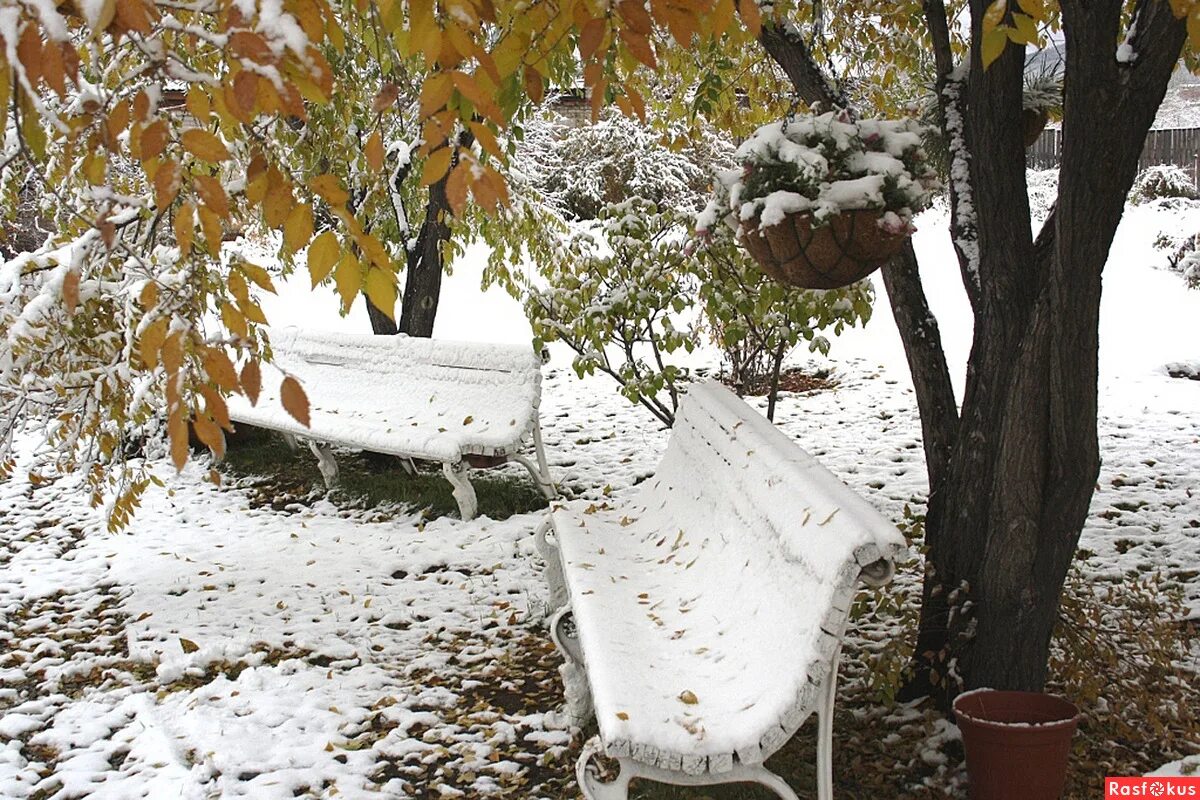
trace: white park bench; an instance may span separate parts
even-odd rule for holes
[[[547,497],[556,496],[545,458],[538,415],[542,360],[530,347],[411,338],[302,331],[290,328],[269,330],[274,367],[264,367],[261,393],[255,405],[237,394],[229,399],[230,417],[234,421],[282,432],[294,447],[297,439],[305,440],[316,456],[327,487],[335,483],[338,469],[329,445],[338,445],[402,457],[406,470],[415,471],[412,459],[441,462],[464,521],[477,514],[477,498],[468,477],[468,467],[491,467],[512,460],[524,465]],[[278,391],[285,373],[300,381],[310,404],[310,427],[305,427],[284,410]],[[536,464],[521,452],[532,438]]]
[[[589,800],[626,800],[630,779],[644,778],[683,786],[757,781],[787,800],[798,796],[763,762],[787,742],[811,713],[818,714],[817,776],[820,800],[832,797],[832,722],[838,660],[854,594],[860,580],[876,587],[889,581],[906,544],[897,529],[864,500],[737,397],[717,383],[693,385],[680,405],[667,451],[655,474],[619,505],[555,505],[537,536],[551,588],[551,633],[568,660],[563,669],[568,711],[579,725],[594,711],[600,735],[587,743],[576,767],[580,788]],[[602,784],[588,762],[601,753],[620,761],[616,780]]]

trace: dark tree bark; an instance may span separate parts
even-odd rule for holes
[[[376,307],[369,297],[368,298],[364,292],[363,296],[366,304],[373,335],[394,335],[399,332],[399,328],[396,323],[388,314]]]
[[[985,71],[977,45],[960,95],[974,212],[970,231],[956,213],[952,219],[956,241],[965,235],[977,244],[977,257],[958,251],[976,322],[961,415],[956,415],[945,362],[910,248],[885,269],[884,277],[913,375],[924,432],[931,491],[926,526],[927,563],[918,641],[907,696],[930,694],[945,708],[960,689],[981,686],[1041,690],[1062,586],[1081,533],[1099,467],[1097,424],[1098,329],[1101,275],[1146,136],[1185,40],[1185,23],[1174,18],[1167,3],[1144,0],[1136,6],[1135,62],[1116,62],[1121,0],[1062,0],[1066,49],[1064,141],[1057,207],[1035,242],[1031,235],[1020,115],[1024,60],[1022,49],[1011,47]],[[761,40],[804,98],[831,99],[800,39],[772,27]],[[942,87],[950,74],[949,42],[941,0],[925,2]],[[972,29],[978,32],[988,0],[971,0]]]
[[[400,332],[416,337],[431,337],[438,307],[443,271],[443,244],[451,238],[447,218],[450,212],[446,192],[446,177],[430,185],[425,216],[414,247],[409,252],[399,328]]]
[[[430,185],[424,218],[415,245],[408,253],[406,281],[402,299],[399,332],[416,337],[431,337],[438,308],[444,265],[444,249],[451,236],[449,221],[451,211],[446,192],[450,170],[442,178]],[[458,147],[471,147],[475,137],[467,130],[458,136]]]

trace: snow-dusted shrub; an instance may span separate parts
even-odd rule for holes
[[[1160,198],[1178,198],[1197,199],[1200,195],[1192,178],[1186,171],[1175,165],[1163,164],[1150,167],[1140,173],[1132,186],[1129,199],[1131,203],[1137,204]]]
[[[1200,250],[1193,249],[1179,261],[1178,268],[1183,274],[1184,280],[1189,287],[1195,289],[1200,289]]]
[[[594,232],[578,231],[565,242],[558,257],[540,266],[545,285],[526,285],[523,301],[539,349],[544,342],[563,341],[576,352],[573,367],[580,377],[600,371],[618,382],[622,394],[633,403],[641,404],[668,426],[672,424],[686,368],[669,363],[669,356],[679,350],[693,351],[699,337],[692,308],[698,287],[686,268],[687,258],[678,218],[670,212],[661,213],[648,201],[634,199],[602,209],[598,228]]]
[[[636,197],[664,206],[694,211],[701,205],[708,188],[714,159],[729,158],[716,139],[675,149],[664,142],[671,136],[620,114],[612,114],[591,125],[573,126],[559,118],[541,120],[530,126],[514,160],[520,165],[530,183],[558,210],[569,219],[588,220],[597,218],[603,208]]]
[[[690,371],[671,356],[691,352],[701,345],[706,332],[724,349],[748,342],[774,355],[807,340],[811,349],[827,353],[830,342],[819,333],[832,325],[836,332],[869,316],[873,291],[868,281],[839,291],[819,292],[790,289],[769,281],[736,243],[730,231],[718,232],[700,246],[689,235],[689,217],[638,198],[603,209],[596,230],[576,233],[540,271],[544,285],[534,281],[524,287],[523,298],[537,344],[560,340],[575,350],[574,368],[580,376],[602,372],[618,382],[622,395],[646,408],[669,426]]]
[[[1057,199],[1058,194],[1059,172],[1057,168],[1042,170],[1027,170],[1026,177],[1031,219],[1036,231],[1047,218]]]
[[[1120,741],[1135,752],[1149,744],[1162,754],[1191,752],[1200,737],[1200,711],[1194,677],[1180,671],[1180,665],[1195,664],[1196,635],[1185,622],[1190,613],[1177,582],[1159,572],[1112,579],[1086,574],[1078,561],[1068,574],[1063,591],[1058,621],[1051,644],[1049,688],[1069,697],[1082,708],[1088,721],[1089,737],[1099,750],[1111,749],[1110,742]]]
[[[734,225],[772,226],[793,212],[811,214],[817,225],[847,210],[876,209],[882,213],[881,225],[898,234],[910,232],[912,216],[927,205],[938,182],[923,150],[921,125],[912,120],[852,120],[843,112],[828,112],[765,125],[738,148],[735,157],[742,165],[741,171],[722,174],[720,184],[698,222],[698,228],[711,229],[722,219]]]
[[[706,328],[715,344],[721,348],[733,385],[738,388],[777,378],[785,357],[802,342],[807,342],[810,352],[829,353],[830,341],[822,332],[828,330],[839,336],[844,328],[870,319],[874,295],[872,282],[863,280],[841,290],[821,291],[797,289],[769,279],[757,264],[736,242],[732,230],[718,225],[696,249],[693,267],[699,280],[699,298]],[[768,417],[773,419],[774,397],[771,393],[768,403]]]

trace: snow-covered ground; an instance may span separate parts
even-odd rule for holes
[[[195,462],[177,477],[164,467],[167,489],[150,492],[127,533],[110,536],[75,478],[33,487],[21,471],[0,486],[0,797],[6,798],[485,797],[508,788],[510,797],[570,797],[570,735],[551,713],[555,698],[538,694],[528,676],[553,674],[555,658],[540,627],[546,595],[531,539],[539,514],[472,521],[343,510],[325,501],[278,510],[253,506],[246,490],[206,483],[207,465]],[[1161,229],[1200,225],[1200,215],[1142,206],[1129,210],[1107,271],[1102,321],[1101,440],[1104,465],[1083,542],[1088,572],[1115,575],[1157,569],[1183,585],[1194,616],[1200,611],[1200,382],[1168,378],[1164,363],[1200,359],[1200,292],[1185,290],[1179,275],[1154,268],[1165,256],[1150,246]],[[829,360],[841,382],[835,390],[781,399],[778,425],[893,520],[901,520],[905,504],[922,504],[926,488],[918,419],[900,345],[882,291],[872,323],[835,340]],[[544,386],[542,417],[555,476],[576,495],[618,498],[653,469],[667,438],[648,414],[625,403],[602,378],[575,379],[567,350],[555,348]],[[498,290],[477,291],[483,251],[473,247],[447,280],[436,333],[439,337],[521,342],[530,336],[518,305]],[[932,211],[918,220],[917,246],[954,373],[961,375],[970,344],[970,320],[942,216]],[[273,324],[366,331],[362,308],[341,319],[331,292],[309,293],[302,274],[264,305]]]

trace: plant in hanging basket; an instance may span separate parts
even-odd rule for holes
[[[867,276],[898,252],[912,232],[912,216],[928,203],[938,183],[923,151],[921,127],[913,120],[851,120],[845,112],[827,112],[760,127],[736,152],[743,170],[721,174],[713,197],[696,222],[701,235],[722,221],[736,229],[739,239],[767,274],[782,283],[815,290],[846,286]]]
[[[1057,120],[1062,118],[1062,107],[1063,87],[1061,70],[1057,65],[1051,64],[1040,69],[1028,72],[1024,78],[1022,123],[1025,148],[1029,148],[1038,140],[1046,126],[1052,119]]]

